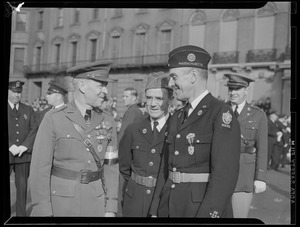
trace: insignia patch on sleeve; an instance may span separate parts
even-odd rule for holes
[[[231,128],[230,124],[232,120],[232,116],[229,112],[228,110],[226,113],[223,113],[222,118],[223,123],[222,124],[223,127]]]

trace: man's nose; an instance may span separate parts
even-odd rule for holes
[[[168,84],[169,87],[173,87],[175,84],[175,83],[172,77],[171,77]]]

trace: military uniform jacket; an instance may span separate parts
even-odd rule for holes
[[[103,165],[109,147],[117,147],[116,129],[116,125],[113,117],[104,112],[100,113],[92,111],[92,118],[89,127],[87,127],[84,119],[74,101],[59,108],[51,110],[46,113],[42,122],[39,128],[34,146],[29,179],[30,185],[33,208],[31,216],[104,216],[104,212],[117,212],[117,201],[118,179],[119,175],[118,164],[110,165],[104,165],[104,176],[105,186],[100,179],[87,184],[83,184],[76,180],[70,180],[57,177],[51,174],[52,165],[71,170],[78,171],[85,169],[96,171],[97,167],[96,163],[89,149],[84,145],[82,137],[75,128],[72,121],[84,129]],[[112,138],[108,141],[108,134]],[[104,190],[107,190],[106,197]],[[105,196],[107,200],[105,203]]]
[[[130,124],[126,129],[124,134],[120,142],[119,151],[120,160],[119,164],[120,168],[120,172],[125,179],[126,189],[124,201],[123,214],[124,216],[147,217],[154,192],[154,187],[148,187],[138,184],[131,179],[131,173],[133,172],[140,176],[157,178],[162,154],[162,149],[164,144],[165,134],[170,116],[159,133],[158,139],[153,140],[153,134],[149,117],[139,122]]]
[[[237,185],[235,191],[238,192],[254,192],[254,180],[266,181],[267,162],[268,156],[268,124],[266,115],[262,110],[255,106],[252,106],[246,102],[246,103],[238,117],[238,121],[240,126],[241,132],[241,145],[240,168],[240,172]]]
[[[185,122],[181,125],[183,114],[183,109],[178,111],[171,117],[166,149],[164,153],[158,181],[150,212],[153,215],[160,217],[232,217],[231,197],[234,191],[237,182],[239,169],[240,145],[240,130],[237,119],[233,115],[231,108],[224,103],[219,101],[210,94],[207,94],[200,102]],[[186,173],[210,173],[208,182],[196,182],[174,183],[168,178],[165,183],[165,170]],[[190,145],[187,139],[188,136],[194,135],[194,139],[192,144],[194,148],[194,153],[189,155],[188,148]],[[167,162],[167,169],[163,166]]]
[[[132,104],[134,105],[129,106],[125,113],[124,114],[121,127],[119,132],[118,135],[118,141],[120,141],[124,133],[124,132],[128,125],[134,122],[140,121],[140,120],[144,119],[144,117],[143,113],[139,108],[137,104]]]
[[[33,145],[35,138],[37,130],[35,119],[35,115],[34,111],[32,107],[19,102],[19,109],[17,115],[13,110],[8,103],[8,125],[9,143],[9,147],[15,144],[17,146],[23,145],[29,149],[23,153],[21,157],[18,157],[18,155],[14,156],[9,152],[9,164],[19,163],[23,163],[30,162]]]

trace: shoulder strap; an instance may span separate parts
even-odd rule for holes
[[[94,158],[98,168],[99,170],[102,166],[101,165],[101,162],[98,156],[95,151],[94,147],[92,146],[92,142],[87,138],[83,130],[80,126],[73,122],[72,122],[75,128],[81,136],[83,138],[84,142],[83,142],[86,147],[89,148],[90,151]]]

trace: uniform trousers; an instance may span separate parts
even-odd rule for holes
[[[250,207],[253,197],[253,193],[251,192],[234,192],[232,196],[232,205],[234,218],[247,218],[248,216],[249,211]]]
[[[282,150],[283,146],[277,144],[269,143],[268,144],[268,159],[270,163],[268,163],[272,169],[273,169],[277,170],[279,166],[281,158],[282,152]]]
[[[28,163],[20,163],[10,164],[10,175],[13,169],[14,170],[15,176],[16,198],[16,216],[26,216],[26,210],[27,190],[27,185],[29,174],[30,166],[30,162],[26,162]]]

